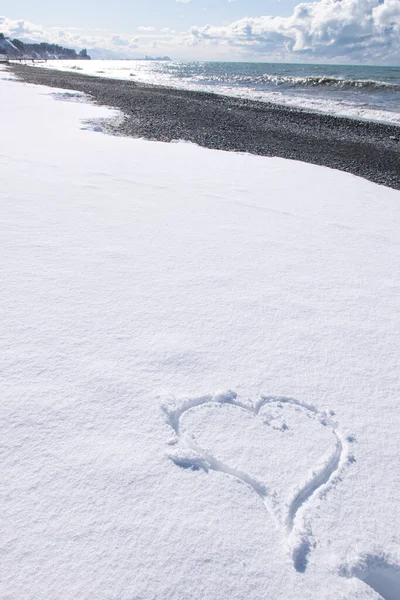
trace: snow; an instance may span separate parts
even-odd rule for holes
[[[1,599],[214,600],[398,599],[400,595],[400,563],[399,258],[400,193],[341,172],[297,162],[201,149],[191,144],[168,144],[104,136],[100,120],[117,116],[111,110],[84,103],[85,97],[14,82],[1,70],[0,231],[1,256],[0,325],[2,515],[0,595]]]

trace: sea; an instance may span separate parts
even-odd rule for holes
[[[65,70],[79,70],[86,74],[148,83],[192,90],[198,90],[290,106],[327,114],[388,123],[400,126],[400,67],[306,64],[227,62],[193,62],[138,60],[94,60],[90,61],[50,61],[47,66]]]

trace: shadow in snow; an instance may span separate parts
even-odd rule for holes
[[[386,556],[373,555],[369,555],[361,561],[355,566],[350,569],[346,568],[344,574],[349,577],[350,576],[356,577],[368,585],[381,596],[383,600],[400,600],[400,565],[394,564]]]

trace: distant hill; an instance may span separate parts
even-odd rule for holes
[[[90,55],[92,60],[146,60],[165,61],[169,61],[172,59],[168,56],[150,56],[144,57],[135,55],[130,52],[127,53],[121,50],[115,51],[99,47],[95,48],[89,48],[88,52]]]
[[[0,33],[0,57],[15,58],[48,59],[91,59],[85,48],[78,53],[73,49],[65,48],[56,44],[42,43],[25,43],[20,40],[5,37],[4,34]]]

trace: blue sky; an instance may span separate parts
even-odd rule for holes
[[[0,17],[0,31],[10,36],[28,40],[53,42],[76,48],[88,47],[94,57],[115,58],[168,55],[175,59],[200,60],[240,60],[296,62],[329,62],[383,64],[400,64],[400,0],[311,0],[307,2],[296,0],[149,0],[138,2],[131,0],[69,0],[65,2],[49,2],[45,0],[2,0],[1,7],[4,16]]]
[[[112,29],[119,34],[133,32],[136,26],[151,25],[161,28],[165,27],[187,29],[193,25],[227,24],[245,17],[257,17],[264,14],[275,15],[289,15],[297,3],[295,0],[193,0],[184,3],[173,0],[149,0],[145,1],[125,0],[70,0],[66,2],[50,2],[46,0],[1,0],[1,11],[11,19],[24,19],[47,26],[73,27],[78,25],[88,29],[99,28]]]

